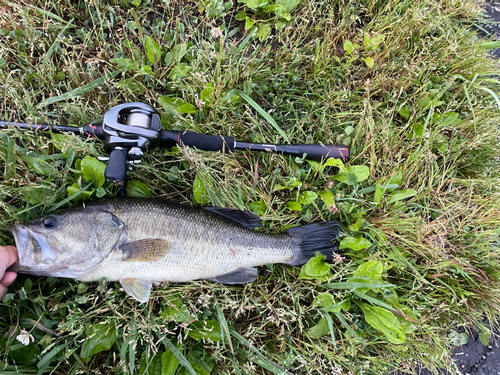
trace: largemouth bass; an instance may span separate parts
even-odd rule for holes
[[[260,219],[251,213],[232,209],[213,207],[201,209],[178,204],[159,199],[118,198],[91,202],[84,206],[33,220],[23,225],[11,227],[19,254],[19,262],[10,267],[13,271],[43,276],[65,277],[90,282],[106,277],[110,281],[119,281],[127,293],[140,302],[145,302],[149,299],[152,283],[165,281],[182,282],[203,279],[230,284],[241,284],[253,281],[257,278],[257,266],[273,263],[281,263],[295,266],[304,264],[318,251],[331,259],[337,249],[330,241],[339,235],[340,229],[338,222],[323,222],[292,228],[277,235],[254,230],[262,225]]]

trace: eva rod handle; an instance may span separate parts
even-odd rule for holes
[[[194,132],[182,131],[170,131],[162,130],[160,137],[162,145],[166,147],[173,147],[178,144],[182,143],[186,146],[206,151],[221,151],[225,152],[230,151],[234,151],[235,141],[233,137],[208,135]]]
[[[108,163],[105,172],[105,177],[107,180],[116,184],[121,184],[125,181],[126,177],[127,169],[127,151],[121,148],[115,148],[110,154]]]

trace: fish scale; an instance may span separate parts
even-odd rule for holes
[[[120,199],[94,201],[79,209],[74,209],[18,226],[13,229],[20,256],[19,272],[41,275],[70,277],[83,281],[96,281],[104,277],[111,281],[120,281],[126,291],[139,301],[144,302],[148,299],[152,283],[165,281],[178,282],[205,279],[233,284],[254,281],[258,275],[255,267],[270,263],[281,263],[293,265],[303,264],[318,251],[331,258],[336,247],[329,242],[339,234],[339,225],[335,222],[324,222],[293,228],[278,234],[248,229],[259,225],[260,221],[255,215],[235,210],[220,208],[201,209],[158,199],[121,198]]]

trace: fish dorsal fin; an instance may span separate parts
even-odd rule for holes
[[[246,268],[239,268],[229,273],[206,279],[208,280],[218,282],[226,284],[242,284],[254,281],[258,277],[258,272],[256,268],[252,267]]]
[[[122,244],[124,245],[119,246],[123,253],[122,258],[123,261],[133,261],[142,262],[155,261],[162,258],[164,256],[171,250],[171,245],[169,241],[161,239],[149,239],[149,238]]]
[[[129,295],[138,301],[142,303],[147,302],[149,298],[152,286],[152,282],[149,280],[145,280],[130,278],[122,279],[119,281],[122,286],[128,295]]]
[[[262,223],[259,217],[252,213],[246,211],[242,211],[235,209],[220,207],[203,207],[203,209],[216,214],[222,216],[231,220],[246,228],[252,229],[262,227]]]

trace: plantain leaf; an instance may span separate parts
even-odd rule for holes
[[[400,322],[394,314],[386,309],[378,306],[373,306],[363,303],[359,303],[359,305],[363,311],[367,323],[378,331],[382,332],[389,342],[396,344],[402,344],[405,340],[405,334]]]
[[[371,242],[362,237],[344,237],[339,245],[339,249],[343,249],[348,248],[354,250],[361,250],[367,248],[371,246]]]

